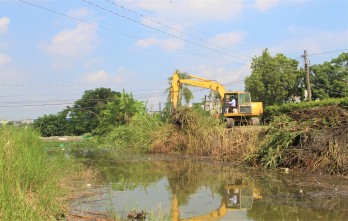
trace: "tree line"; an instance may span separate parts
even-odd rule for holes
[[[145,103],[135,100],[131,94],[123,92],[119,92],[113,91],[109,88],[97,88],[97,89],[85,91],[82,97],[75,102],[74,105],[66,107],[64,110],[56,114],[45,115],[34,121],[34,127],[38,128],[42,136],[48,137],[49,136],[77,135],[83,135],[88,133],[101,135],[113,127],[125,124],[130,121],[130,120],[134,114],[140,111],[146,111]]]
[[[85,91],[82,97],[75,102],[74,105],[67,107],[57,114],[45,115],[35,120],[34,127],[38,128],[42,136],[82,135],[87,134],[104,135],[116,127],[128,124],[134,115],[141,113],[146,113],[146,104],[133,98],[131,93],[113,91],[109,88],[97,88],[97,89]],[[304,101],[305,77],[305,73],[303,69],[299,67],[299,61],[295,59],[289,58],[282,54],[270,55],[269,51],[265,49],[260,56],[253,57],[251,65],[251,75],[245,79],[245,89],[251,93],[253,101],[263,101],[264,107],[296,101]],[[336,58],[322,64],[312,65],[310,68],[310,75],[312,91],[312,98],[321,100],[329,98],[348,97],[348,53],[342,53]],[[186,86],[181,95],[187,104],[193,98],[193,94]],[[170,105],[169,100],[160,117],[164,122],[169,115]],[[182,73],[180,78],[186,78],[188,74]],[[165,93],[169,93],[168,89]]]
[[[304,100],[305,80],[305,71],[299,67],[299,60],[289,58],[282,54],[277,54],[272,57],[266,48],[260,56],[253,58],[251,66],[252,74],[245,79],[245,89],[251,93],[254,101],[259,101],[263,102],[264,106],[274,105],[289,102]],[[340,98],[348,96],[348,53],[347,52],[340,54],[337,58],[324,62],[325,63],[310,66],[310,79],[312,91],[312,98],[315,99],[322,100],[328,98]]]

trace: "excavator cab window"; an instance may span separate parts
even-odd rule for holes
[[[251,102],[250,93],[239,93],[238,98],[239,105],[243,105],[247,104]]]

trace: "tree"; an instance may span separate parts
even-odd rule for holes
[[[46,115],[38,119],[33,125],[38,128],[43,136],[50,136],[57,135],[55,136],[68,135],[82,135],[86,133],[90,133],[102,135],[113,128],[117,126],[129,123],[132,117],[137,113],[146,113],[146,105],[142,102],[135,100],[131,94],[116,92],[108,88],[97,88],[99,89],[85,91],[81,99],[77,100],[72,107],[68,107],[55,115]]]
[[[323,99],[331,97],[336,97],[336,98],[348,96],[348,52],[343,53],[336,58],[331,60],[330,62],[325,62],[322,64],[314,65],[310,67],[313,97],[315,99]]]
[[[282,103],[293,100],[297,96],[301,96],[303,72],[297,69],[299,62],[294,59],[288,58],[282,54],[276,54],[275,58],[269,54],[268,49],[265,49],[261,56],[253,58],[251,66],[252,73],[245,81],[245,90],[250,92],[254,101],[262,101],[265,106]]]
[[[37,128],[40,132],[41,136],[45,137],[56,136],[68,135],[70,134],[66,134],[67,127],[67,123],[64,116],[60,114],[56,115],[52,114],[50,115],[45,115],[42,117],[40,117],[36,120],[35,120],[33,124],[34,128]]]
[[[182,100],[183,97],[186,105],[188,105],[190,101],[194,98],[194,96],[190,89],[189,89],[187,85],[185,85],[181,84],[179,90],[179,95],[178,104],[180,107]],[[171,76],[168,80],[168,84],[171,85],[165,91],[165,93],[168,93],[167,103],[169,107],[170,102],[171,92],[172,78]],[[190,78],[189,74],[185,73],[186,72],[181,72],[177,70],[178,71],[179,79],[188,79]]]
[[[121,96],[115,95],[114,99],[106,104],[106,108],[100,112],[100,122],[97,128],[93,132],[100,135],[104,134],[109,131],[114,127],[125,124],[129,123],[132,117],[137,113],[146,112],[146,107],[144,103],[136,100],[133,98],[132,94],[128,94],[123,91]]]
[[[97,89],[85,91],[81,99],[77,100],[73,106],[68,108],[70,112],[71,117],[70,123],[72,130],[75,135],[81,135],[85,133],[89,133],[93,131],[93,130],[97,128],[100,122],[100,113],[107,108],[107,103],[112,101],[116,98],[120,96],[120,93],[113,91],[109,88],[97,88]]]

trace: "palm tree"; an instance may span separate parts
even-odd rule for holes
[[[187,105],[188,105],[190,101],[194,98],[194,96],[190,89],[185,85],[181,84],[179,90],[179,95],[178,106],[182,106],[181,105],[182,98],[184,98],[186,106]],[[165,90],[165,93],[168,93],[167,102],[169,104],[170,104],[171,90],[172,81],[172,77],[168,78],[169,87]],[[176,70],[176,72],[178,72],[179,79],[187,79],[192,78],[187,73]]]

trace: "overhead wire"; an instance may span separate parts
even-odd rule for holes
[[[200,33],[206,35],[208,37],[217,37],[209,33],[205,32],[184,24],[183,23],[177,24],[179,23],[175,23],[175,24],[193,31],[197,33]],[[132,4],[132,3],[128,1],[120,0],[123,2],[134,7],[144,11],[150,14],[158,16],[153,12],[151,11],[138,6],[139,5]],[[235,42],[234,44],[235,44],[252,49],[256,51],[262,51],[263,49],[256,48],[243,44]],[[168,21],[169,20],[169,22],[173,23],[174,22],[169,19],[167,18],[163,18]]]
[[[331,88],[326,85],[316,82],[312,82],[312,84],[321,86],[327,89],[325,90],[328,91],[334,94],[344,95],[348,95],[345,93],[344,93],[341,91],[336,90]]]
[[[27,84],[0,84],[0,87],[75,87],[90,86],[94,86],[98,85],[100,86],[113,85],[136,84],[140,83],[143,84],[149,84],[153,83],[157,84],[160,83],[164,83],[167,81],[161,80],[157,81],[153,80],[155,81],[143,81],[123,82],[118,82],[98,83],[80,83],[60,84],[31,84],[33,83]]]
[[[176,28],[174,28],[157,20],[151,18],[143,15],[144,14],[139,13],[128,8],[119,4],[114,1],[108,0],[104,0],[117,7],[132,13],[141,17],[145,19],[147,19],[157,24],[167,28],[171,30],[194,39],[198,40],[202,42],[218,48],[234,53],[239,54],[249,59],[251,56],[235,51],[231,50],[227,48],[221,47],[221,46],[207,41],[201,38],[187,33]]]
[[[308,54],[308,56],[322,55],[323,54],[334,53],[339,52],[348,51],[348,47],[347,49],[342,49],[330,51],[323,52],[317,53]]]
[[[202,48],[218,53],[235,58],[236,59],[243,61],[247,61],[249,60],[242,59],[230,54],[222,52],[213,48],[202,45],[178,36],[161,30],[154,27],[137,21],[131,18],[121,14],[109,9],[105,8],[104,7],[92,2],[88,0],[80,0],[91,5],[95,7],[105,11],[109,13],[111,13],[122,18],[132,22],[136,24],[140,25],[153,30],[155,31],[183,41],[195,46],[198,47]],[[242,64],[244,63],[229,61],[229,63]]]
[[[140,37],[126,33],[118,31],[118,30],[87,21],[68,15],[47,8],[24,0],[16,0],[18,1],[32,6],[64,17],[83,23],[93,26],[112,32],[131,38],[138,40],[140,40],[151,43],[157,43],[157,42],[148,39],[144,39]],[[164,47],[183,52],[189,54],[197,56],[203,57],[222,62],[225,62],[234,63],[229,61],[206,55],[195,52],[190,51],[183,49],[170,46],[166,44],[158,43],[161,45]]]

